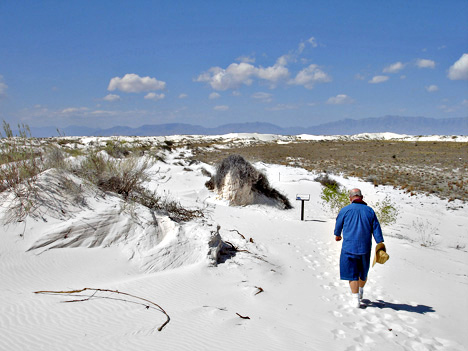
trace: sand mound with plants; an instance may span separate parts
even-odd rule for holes
[[[254,167],[241,156],[237,155],[230,155],[219,163],[216,167],[216,172],[206,184],[207,188],[214,191],[222,198],[227,200],[233,205],[242,206],[254,204],[266,204],[289,210],[292,207],[287,197],[271,187],[266,176]]]
[[[104,192],[92,183],[85,181],[71,173],[63,170],[50,169],[38,175],[33,186],[29,189],[28,202],[32,206],[24,208],[24,200],[11,196],[7,199],[10,205],[6,213],[6,217],[12,222],[15,215],[21,214],[24,223],[42,222],[32,234],[24,237],[31,244],[28,250],[39,254],[47,250],[65,248],[104,248],[114,246],[119,247],[126,256],[137,263],[143,271],[149,272],[175,268],[204,261],[208,265],[216,265],[223,245],[217,226],[204,218],[199,218],[186,222],[177,222],[161,211],[156,211],[111,192]]]

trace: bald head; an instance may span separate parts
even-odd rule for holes
[[[349,197],[351,202],[356,199],[362,199],[363,197],[363,196],[360,189],[356,188],[353,188],[349,193]]]

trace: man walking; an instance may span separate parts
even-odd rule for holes
[[[372,235],[377,244],[384,241],[381,228],[379,222],[373,209],[364,202],[360,189],[352,189],[349,194],[351,204],[341,209],[336,219],[334,234],[336,242],[342,239],[341,234],[343,231],[343,241],[340,259],[340,280],[349,280],[352,296],[351,305],[359,309],[361,300],[363,296],[363,289],[366,283],[369,269],[372,243]]]

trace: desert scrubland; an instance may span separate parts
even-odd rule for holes
[[[0,329],[5,332],[0,339],[1,350],[184,350],[347,350],[465,350],[468,344],[465,328],[467,321],[467,167],[468,143],[465,137],[413,137],[393,135],[335,136],[288,136],[245,134],[215,136],[9,138],[1,139],[0,229],[2,242],[0,249]],[[348,283],[340,280],[338,266],[341,244],[333,240],[335,213],[322,198],[324,175],[348,189],[360,187],[371,207],[386,201],[396,211],[383,230],[390,261],[371,268],[361,309],[350,307]],[[293,208],[264,201],[238,206],[206,185],[217,171],[218,162],[232,154],[242,155]],[[303,221],[295,194],[309,194]]]
[[[389,185],[413,193],[434,194],[442,198],[451,199],[468,200],[468,143],[464,142],[426,141],[396,141],[370,140],[330,141],[304,141],[285,144],[271,143],[265,143],[254,145],[231,145],[213,150],[197,150],[194,156],[204,162],[216,163],[230,154],[239,154],[252,161],[271,163],[301,167],[312,171],[356,177],[377,185]]]

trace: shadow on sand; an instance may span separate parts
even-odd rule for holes
[[[382,309],[387,308],[392,309],[396,311],[405,311],[415,313],[423,314],[432,312],[436,312],[432,307],[424,305],[416,305],[416,306],[405,304],[398,304],[386,302],[381,300],[373,301],[363,299],[362,302],[365,303],[367,308],[377,308]]]

